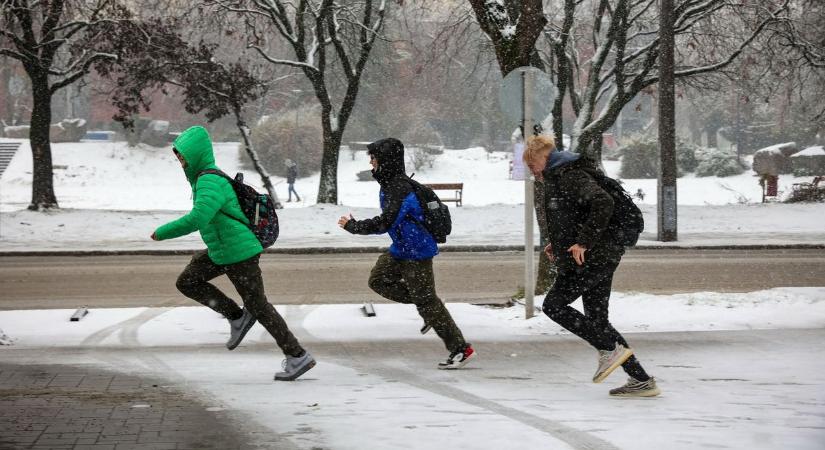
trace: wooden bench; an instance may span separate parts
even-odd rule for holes
[[[462,206],[463,194],[463,183],[433,183],[431,184],[424,184],[435,191],[441,190],[454,191],[454,197],[448,198],[438,196],[442,202],[454,202],[458,207]]]
[[[805,201],[813,201],[825,199],[825,176],[815,176],[810,184],[806,182],[802,183],[794,183],[792,186],[792,198],[796,200]]]

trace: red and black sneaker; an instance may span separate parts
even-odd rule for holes
[[[461,368],[467,364],[471,358],[476,357],[476,353],[470,344],[467,344],[462,351],[454,352],[450,354],[446,361],[438,364],[438,369],[447,370],[453,370]]]

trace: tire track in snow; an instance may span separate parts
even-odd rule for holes
[[[588,433],[552,420],[510,407],[501,404],[418,374],[409,370],[374,361],[369,365],[357,363],[357,370],[371,373],[385,378],[389,378],[416,388],[444,397],[480,408],[521,423],[527,426],[548,434],[578,450],[619,450],[617,446]]]
[[[138,333],[140,328],[153,319],[167,312],[173,308],[167,307],[162,308],[147,308],[136,316],[117,323],[102,329],[89,336],[81,342],[80,346],[89,347],[99,345],[108,338],[118,332],[120,343],[127,347],[139,348],[141,345],[138,338]],[[139,362],[147,369],[153,370],[158,372],[173,371],[170,367],[154,355],[148,355],[141,352],[137,352]],[[110,355],[101,360],[110,364],[114,367],[121,365],[126,361]],[[136,366],[135,362],[130,362],[129,365]]]

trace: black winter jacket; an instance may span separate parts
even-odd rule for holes
[[[547,216],[547,235],[552,245],[556,263],[560,270],[579,269],[602,265],[609,260],[618,260],[624,252],[624,247],[615,243],[605,231],[613,211],[613,198],[597,184],[592,174],[597,169],[592,162],[569,152],[557,152],[553,151],[543,172],[545,192],[545,208]],[[567,249],[576,243],[588,249],[585,255],[585,266],[578,267]]]

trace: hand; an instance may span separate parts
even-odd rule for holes
[[[151,236],[151,239],[155,241],[158,241],[158,239],[155,232],[153,232]]]
[[[338,224],[342,229],[345,228],[347,224],[350,220],[354,220],[354,217],[350,213],[349,217],[345,216],[341,216],[338,221]]]
[[[567,251],[571,253],[573,258],[577,265],[582,266],[585,260],[585,256],[586,248],[578,244],[574,244],[574,245],[570,247]]]
[[[552,252],[552,244],[550,243],[544,248],[544,252],[548,258],[550,262],[555,262],[555,256]]]

